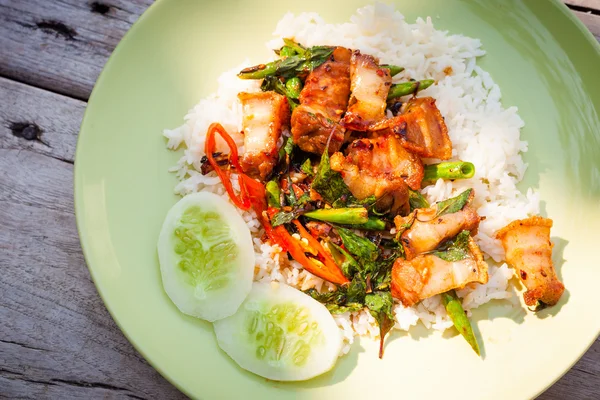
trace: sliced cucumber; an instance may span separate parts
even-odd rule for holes
[[[343,343],[341,333],[330,313],[322,304],[298,290],[286,285],[255,282],[248,297],[233,316],[215,322],[214,326],[219,346],[242,368],[265,378],[281,381],[297,381],[309,379],[329,371],[335,364]]]
[[[210,321],[214,321],[234,314],[251,290],[255,263],[255,257],[250,233],[246,224],[233,205],[217,195],[205,191],[185,196],[171,208],[165,219],[158,242],[158,253],[164,289],[173,302],[183,313]]]

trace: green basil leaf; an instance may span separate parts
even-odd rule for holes
[[[469,244],[470,231],[464,230],[459,233],[455,238],[445,243],[437,250],[432,253],[434,255],[446,261],[453,262],[462,260],[469,257]]]
[[[342,227],[337,227],[336,230],[340,236],[345,247],[350,253],[365,261],[375,261],[379,256],[379,249],[374,243],[367,239],[357,235],[350,230]]]
[[[457,212],[461,210],[468,203],[472,189],[468,189],[463,192],[457,196],[437,203],[437,211],[436,218],[443,215]]]

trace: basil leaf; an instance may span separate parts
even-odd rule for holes
[[[320,293],[314,289],[310,289],[304,292],[326,306],[331,313],[335,314],[358,311],[364,308],[365,284],[360,277],[356,278],[347,286],[340,286],[337,290],[332,292]]]
[[[423,208],[429,208],[430,206],[429,202],[426,199],[419,191],[416,191],[409,188],[409,199],[410,209],[411,213],[414,209]]]
[[[295,99],[296,95],[290,92],[286,86],[278,77],[274,76],[266,76],[263,80],[260,87],[261,91],[274,91],[282,95],[286,96],[291,110],[292,112],[299,104]]]
[[[304,292],[314,299],[322,303],[327,304],[331,304],[340,305],[345,303],[346,297],[346,291],[344,287],[340,287],[338,290],[330,292],[320,293],[315,289],[309,289]]]
[[[292,137],[289,137],[283,147],[284,151],[287,155],[291,155],[292,151],[293,152],[295,145],[293,141]]]
[[[360,274],[356,274],[348,286],[346,298],[346,302],[359,303],[364,305],[366,288],[366,283]]]
[[[469,257],[469,243],[470,231],[464,230],[459,233],[455,238],[443,244],[437,251],[432,254],[446,261],[453,262],[462,260]]]
[[[381,291],[365,295],[365,304],[373,317],[377,320],[380,330],[380,346],[379,357],[383,358],[384,342],[385,337],[394,325],[394,315],[392,310],[393,306],[393,299],[389,291]]]
[[[300,168],[302,172],[303,172],[310,177],[314,176],[314,173],[311,161],[310,159],[306,159]]]
[[[335,49],[335,47],[325,46],[314,46],[314,47],[307,49],[304,53],[287,57],[279,62],[274,75],[286,78],[290,78],[301,74],[308,73],[325,62],[331,55]]]
[[[461,210],[466,205],[469,200],[472,190],[473,189],[468,189],[463,192],[457,196],[437,203],[437,211],[436,218],[443,215],[457,212]]]
[[[349,252],[354,255],[367,262],[376,260],[379,256],[379,249],[374,243],[367,239],[357,235],[350,230],[345,228],[337,227],[336,229],[341,238],[344,245]]]
[[[284,211],[276,212],[271,219],[271,226],[276,227],[288,223],[299,217],[304,211],[303,209],[296,209],[298,210],[287,211],[289,212]]]
[[[330,313],[335,314],[341,314],[347,312],[354,312],[362,310],[364,307],[364,305],[359,303],[348,303],[344,305],[326,304],[326,307]]]
[[[341,199],[348,199],[352,197],[352,195],[349,189],[343,180],[341,174],[338,172],[330,170],[330,158],[327,150],[324,151],[316,174],[311,187],[320,194],[326,202],[333,205],[334,203],[339,204]]]

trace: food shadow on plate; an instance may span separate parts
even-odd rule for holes
[[[535,313],[539,319],[544,319],[550,316],[555,316],[568,301],[570,297],[570,293],[568,290],[569,284],[563,280],[562,268],[565,264],[564,251],[569,242],[567,239],[555,236],[550,238],[554,246],[552,254],[552,259],[558,279],[565,285],[565,289],[558,303],[555,306],[547,307]]]
[[[473,332],[474,336],[476,337],[480,352],[480,358],[485,361],[486,355],[486,343],[477,323],[478,322],[471,317],[471,325]],[[451,339],[461,335],[455,328],[450,328],[443,332],[442,337],[445,339]],[[469,348],[467,342],[463,343]]]
[[[219,348],[219,352],[227,359],[231,366],[243,372],[248,378],[262,384],[266,383],[271,387],[285,390],[304,389],[311,389],[334,385],[343,381],[348,378],[357,365],[359,354],[366,351],[360,344],[360,337],[356,336],[352,345],[348,353],[338,358],[333,368],[329,371],[321,375],[305,381],[276,381],[262,377],[245,370],[236,363],[226,352]],[[302,398],[302,392],[299,391],[296,398]],[[215,346],[217,346],[217,340],[214,334]],[[306,393],[306,397],[310,397],[310,393]]]

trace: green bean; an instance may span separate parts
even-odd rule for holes
[[[242,79],[262,79],[268,76],[275,74],[281,61],[282,60],[278,60],[265,64],[261,64],[243,69],[243,70],[238,73],[238,77]]]
[[[299,77],[294,77],[289,79],[288,79],[285,84],[287,96],[293,99],[298,99],[300,95],[300,93],[302,89],[302,82]]]
[[[392,85],[389,91],[387,98],[388,101],[393,99],[407,95],[416,93],[417,91],[425,89],[432,85],[435,81],[430,79],[428,80],[405,82]]]
[[[385,221],[375,217],[369,217],[367,222],[360,224],[352,225],[351,228],[366,230],[370,230],[379,231],[385,230],[386,226],[386,225]]]
[[[465,313],[460,300],[457,296],[454,290],[442,294],[442,299],[447,312],[457,330],[465,339],[477,354],[480,355],[480,349],[468,318]]]
[[[300,55],[304,55],[305,54],[307,49],[298,43],[293,40],[289,38],[284,38],[283,40],[286,46],[284,47],[288,47],[291,49],[296,53]]]
[[[288,46],[283,46],[280,51],[278,55],[285,58],[286,57],[292,56],[297,54],[295,50],[292,48]]]
[[[389,69],[390,73],[390,74],[392,77],[396,75],[404,70],[404,67],[397,66],[395,65],[383,64],[379,67]]]
[[[424,168],[424,176],[422,181],[422,185],[425,186],[436,181],[439,179],[453,180],[458,179],[468,179],[473,177],[475,172],[475,167],[471,162],[457,161],[453,161],[451,162],[444,162],[437,164],[426,165]]]
[[[368,212],[366,208],[360,207],[355,207],[353,208],[339,208],[319,209],[305,213],[304,216],[309,218],[327,222],[349,225],[364,224],[368,222]]]

